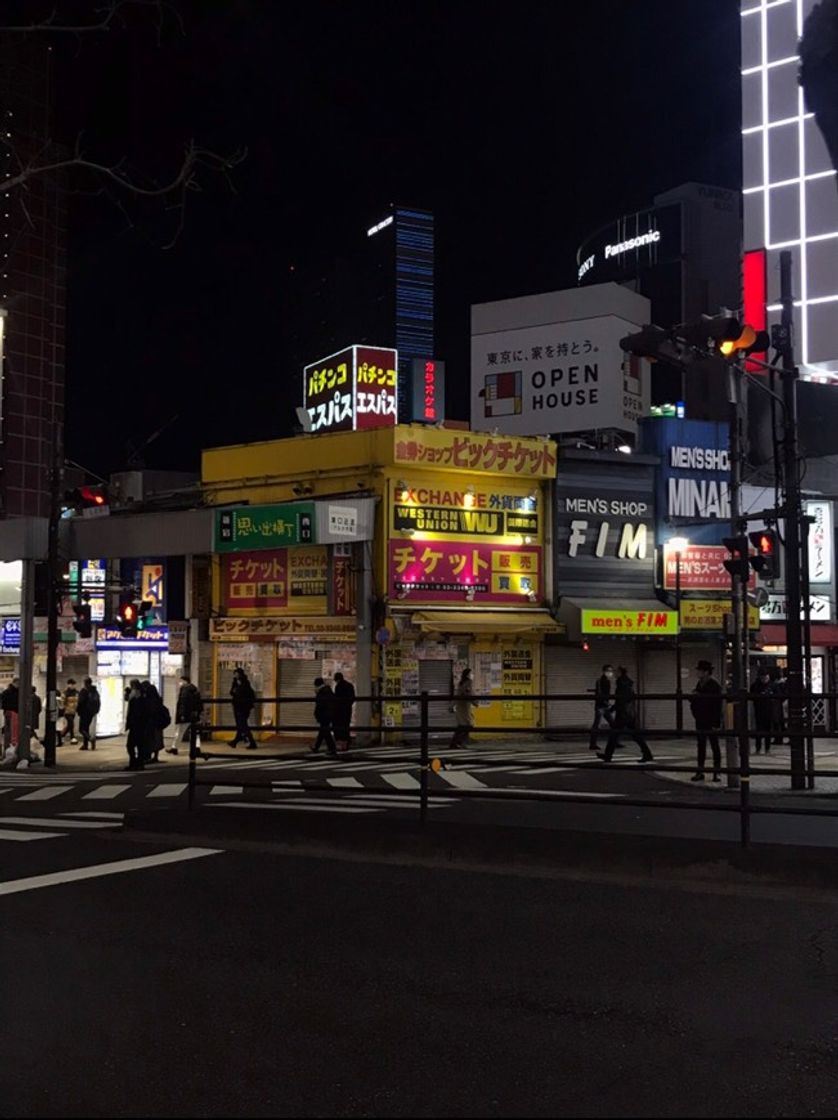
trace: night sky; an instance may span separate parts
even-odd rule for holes
[[[353,229],[374,223],[390,200],[431,208],[437,221],[437,355],[449,361],[449,416],[467,416],[469,304],[573,285],[576,249],[586,233],[614,216],[651,202],[652,194],[691,179],[735,187],[740,182],[738,5],[736,0],[590,0],[582,5],[532,2],[499,9],[470,3],[336,3],[311,0],[297,6],[256,0],[181,2],[185,34],[169,21],[159,46],[152,16],[138,7],[124,30],[75,38],[54,35],[56,135],[71,144],[79,130],[89,157],[116,161],[141,177],[164,177],[177,167],[188,138],[219,151],[249,150],[231,183],[205,172],[202,193],[190,195],[184,229],[174,248],[164,249],[178,217],[160,204],[77,194],[71,201],[67,371],[67,453],[99,473],[123,468],[130,447],[178,417],[145,452],[147,466],[194,469],[200,447],[289,435],[301,380],[281,354],[282,278],[292,264],[326,253]]]

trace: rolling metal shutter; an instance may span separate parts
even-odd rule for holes
[[[279,709],[279,726],[294,725],[310,726],[314,732],[317,726],[314,717],[315,692],[313,682],[316,677],[322,675],[322,660],[320,651],[316,651],[315,659],[310,660],[294,659],[280,659],[278,678],[279,683],[278,694],[280,698]],[[296,737],[311,737],[311,733],[304,731],[289,731],[282,730],[280,734]],[[311,696],[311,700],[283,702],[283,696],[296,697]]]
[[[613,664],[616,674],[617,666],[624,666],[636,684],[637,678],[637,649],[633,642],[617,642],[605,640],[591,640],[589,652],[585,652],[579,648],[558,645],[545,647],[545,671],[546,693],[552,695],[590,693],[590,701],[549,700],[547,704],[547,728],[589,730],[593,718],[595,685],[604,664]]]
[[[675,693],[677,686],[675,672],[676,657],[674,648],[665,649],[649,647],[641,654],[640,679],[637,691],[643,693]],[[714,665],[714,675],[719,679],[720,652],[718,642],[702,644],[691,643],[682,647],[682,667],[686,672],[682,681],[684,696],[684,730],[691,729],[693,725],[688,699],[696,681],[695,665],[699,659],[707,659]],[[641,725],[648,730],[666,729],[675,731],[676,723],[676,704],[674,700],[644,700],[641,710]]]
[[[451,700],[433,701],[433,695],[451,696],[453,692],[453,662],[449,660],[419,660],[419,692],[427,691],[430,697],[429,708],[429,724],[430,728],[453,727],[456,718],[449,710]]]

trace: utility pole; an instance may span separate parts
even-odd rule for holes
[[[780,254],[781,322],[779,330],[775,329],[773,342],[781,357],[783,401],[783,437],[785,532],[785,579],[787,606],[787,679],[790,750],[791,788],[805,789],[805,713],[803,663],[800,533],[801,501],[797,434],[796,387],[798,372],[794,362],[793,325],[792,260],[791,250],[782,250]]]
[[[45,733],[44,740],[44,766],[53,768],[56,763],[57,685],[57,661],[60,638],[59,621],[59,611],[61,599],[61,577],[59,549],[59,528],[63,474],[63,461],[60,436],[56,431],[54,458],[50,482],[50,504],[48,525],[47,576],[47,614],[48,618]]]
[[[727,777],[728,788],[739,788],[739,776],[730,772],[738,767],[743,746],[747,752],[748,713],[747,708],[747,652],[743,627],[743,612],[747,610],[747,577],[731,571],[731,611],[733,623],[731,681],[734,697],[734,727],[737,733],[736,739],[729,735],[725,738]],[[739,538],[745,535],[746,525],[741,516],[742,458],[742,425],[740,401],[742,380],[741,371],[735,364],[728,368],[728,395],[730,414],[730,432],[729,436],[731,473],[730,488],[731,538]]]

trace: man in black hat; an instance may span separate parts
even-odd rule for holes
[[[691,780],[695,782],[705,780],[706,749],[708,737],[713,756],[713,782],[720,782],[721,756],[718,733],[722,723],[723,698],[721,685],[713,676],[713,666],[708,660],[700,660],[696,666],[699,677],[692,694],[691,708],[695,723],[697,735],[697,771]]]

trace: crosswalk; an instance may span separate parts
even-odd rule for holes
[[[124,813],[108,812],[103,813],[75,811],[49,816],[0,815],[0,843],[7,842],[11,844],[65,838],[71,834],[89,830],[116,830],[122,828],[124,821]]]

